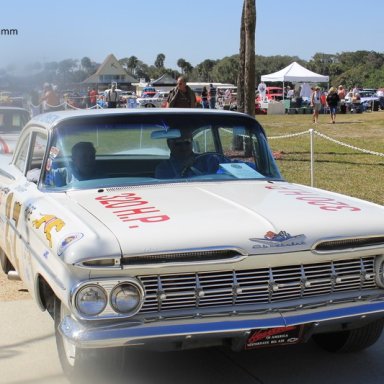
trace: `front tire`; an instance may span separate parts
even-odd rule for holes
[[[341,353],[357,352],[367,348],[374,344],[380,337],[382,333],[384,325],[384,319],[379,319],[359,328],[343,331],[320,334],[313,335],[312,337],[316,344],[328,352]]]
[[[82,382],[86,374],[87,381],[92,377],[99,380],[101,376],[118,373],[123,367],[124,359],[124,352],[123,348],[87,349],[80,348],[63,338],[59,330],[59,325],[64,317],[70,314],[68,309],[55,297],[54,312],[55,335],[58,354],[63,371],[67,377],[71,380]]]

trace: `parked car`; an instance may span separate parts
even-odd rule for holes
[[[144,87],[142,92],[141,95],[142,99],[144,97],[152,97],[157,93],[157,89],[156,91],[155,87],[149,86],[148,87]]]
[[[19,136],[21,130],[30,118],[30,114],[28,110],[23,108],[3,106],[0,106],[0,153],[12,153],[14,149]]]
[[[376,95],[376,90],[370,89],[360,89],[354,98],[353,92],[348,92],[345,97],[345,103],[351,112],[364,112],[362,111],[373,109],[375,103],[379,108],[379,102],[380,98]]]
[[[265,100],[262,100],[260,94],[257,94],[256,101],[258,103],[262,102],[263,101],[267,101],[267,102],[272,100],[275,101],[279,101],[283,99],[283,88],[279,87],[266,87],[265,98]]]
[[[47,310],[53,318],[59,358],[66,374],[71,377],[82,374],[82,370],[121,362],[124,348],[143,348],[167,350],[221,346],[237,350],[297,344],[312,339],[324,349],[334,352],[359,351],[372,345],[381,335],[384,322],[384,207],[336,193],[287,182],[282,177],[271,153],[264,130],[254,118],[238,112],[196,109],[125,109],[63,111],[38,115],[31,119],[21,133],[12,161],[6,155],[0,156],[0,257],[2,269],[13,278],[21,278],[41,310]],[[97,150],[87,177],[75,170],[71,154],[75,143]],[[65,174],[67,183],[56,185],[54,175]]]
[[[149,96],[141,98],[137,98],[137,104],[139,108],[156,108],[165,107],[169,92],[165,91],[159,91],[152,97]]]
[[[263,105],[263,103],[268,103],[272,101],[278,101],[283,100],[284,96],[283,95],[283,88],[279,87],[266,87],[266,91],[265,95],[264,100],[262,100],[262,96],[258,93],[256,94],[255,105],[255,114],[266,114],[267,112],[267,107],[266,109]]]

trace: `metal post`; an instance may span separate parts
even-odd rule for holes
[[[310,128],[312,129],[309,129],[310,137],[310,165],[311,183],[311,187],[315,186],[314,185],[314,129]]]

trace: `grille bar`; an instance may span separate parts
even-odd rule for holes
[[[207,308],[255,304],[266,304],[299,299],[330,294],[336,292],[360,291],[377,288],[375,281],[374,257],[355,259],[306,265],[266,268],[251,270],[186,273],[174,275],[169,274],[142,276],[138,276],[145,289],[145,298],[141,313],[149,313],[176,309]]]

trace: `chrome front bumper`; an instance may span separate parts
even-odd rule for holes
[[[312,324],[315,328],[334,324],[357,321],[372,318],[373,320],[384,316],[384,297],[379,300],[341,304],[330,304],[326,307],[316,308],[303,308],[293,311],[276,311],[263,314],[248,314],[242,315],[236,314],[224,317],[204,317],[184,319],[160,320],[148,323],[143,323],[133,320],[121,319],[107,323],[90,322],[82,323],[69,316],[64,317],[59,327],[60,332],[67,341],[83,348],[98,348],[145,345],[159,340],[164,341],[180,341],[190,339],[197,339],[209,336],[213,338],[221,338],[244,337],[253,329],[261,329],[283,327],[295,325]]]

